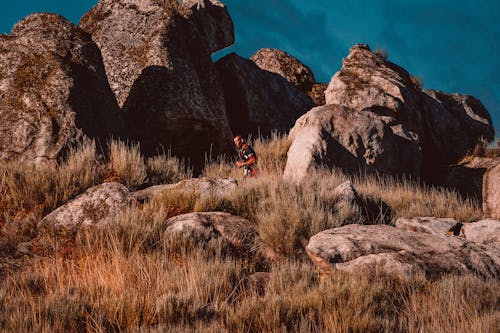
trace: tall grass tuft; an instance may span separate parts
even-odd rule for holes
[[[110,156],[109,157],[109,163],[110,169],[114,172],[127,188],[134,189],[143,184],[147,176],[145,163],[140,151],[139,144],[133,144],[129,145],[121,141],[116,141],[114,140],[109,143]]]

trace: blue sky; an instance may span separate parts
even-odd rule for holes
[[[272,47],[287,51],[301,60],[313,70],[318,81],[327,82],[340,67],[342,58],[346,56],[350,47],[356,43],[367,43],[373,48],[383,48],[388,51],[390,60],[402,66],[412,74],[423,79],[424,87],[452,93],[470,94],[480,99],[491,114],[498,134],[500,129],[500,0],[405,0],[349,0],[225,0],[235,24],[237,42],[233,46],[219,53],[217,57],[233,51],[248,58],[261,47]],[[9,32],[15,22],[32,12],[44,11],[58,13],[76,23],[83,14],[95,4],[96,0],[69,1],[65,0],[25,0],[4,2],[0,16],[0,32]]]

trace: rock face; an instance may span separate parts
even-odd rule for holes
[[[60,207],[48,215],[39,222],[38,228],[46,227],[58,229],[61,228],[69,229],[82,226],[97,225],[103,225],[110,221],[110,219],[123,212],[133,201],[129,196],[129,192],[127,188],[121,184],[117,183],[105,183],[89,189],[84,193]]]
[[[187,11],[186,15],[190,21],[194,23],[202,38],[208,45],[210,52],[215,52],[223,49],[233,44],[235,40],[234,33],[234,27],[233,22],[227,11],[226,7],[222,2],[215,0],[186,0],[181,3],[183,9]]]
[[[321,106],[326,104],[325,95],[325,90],[327,89],[328,85],[329,84],[323,83],[317,83],[312,86],[311,90],[307,93],[309,97],[313,100],[316,106]]]
[[[491,117],[480,101],[469,95],[449,94],[432,90],[426,90],[423,94],[424,114],[426,137],[424,148],[427,160],[430,160],[426,164],[433,164],[444,165],[455,163],[472,150],[481,138],[492,141],[494,137],[494,132]]]
[[[458,237],[447,237],[408,231],[384,225],[373,225],[369,226],[357,225],[350,225],[339,228],[326,230],[317,234],[311,238],[306,248],[308,254],[318,267],[327,271],[334,268],[346,271],[351,271],[376,265],[389,273],[404,276],[421,275],[431,279],[436,278],[443,274],[454,273],[475,273],[487,277],[497,278],[500,274],[500,251],[497,247],[482,245],[466,241]]]
[[[263,70],[281,75],[283,77],[290,83],[305,94],[311,98],[315,106],[325,105],[325,96],[324,92],[328,85],[323,83],[316,83],[314,75],[310,68],[305,65],[296,58],[285,52],[277,49],[267,48],[262,48],[251,57],[251,59],[257,66]]]
[[[258,67],[266,71],[272,72],[280,75],[302,92],[306,93],[311,90],[316,81],[313,72],[306,66],[297,59],[286,52],[277,49],[267,48],[262,48],[251,57],[251,59]]]
[[[362,166],[359,153],[369,152],[365,162],[372,170],[384,173],[405,174],[433,181],[441,181],[445,174],[447,165],[455,163],[469,152],[482,137],[492,141],[493,129],[490,116],[478,100],[470,96],[456,94],[452,95],[430,90],[423,92],[419,83],[404,69],[388,61],[383,55],[371,51],[367,45],[358,44],[351,48],[349,55],[344,59],[342,69],[334,75],[325,91],[326,105],[338,105],[348,109],[350,119],[359,119],[363,125],[366,121],[362,118],[372,118],[377,124],[372,127],[383,128],[386,144],[372,143],[380,141],[381,129],[371,129],[367,125],[355,126],[353,132],[358,134],[362,127],[365,137],[370,138],[373,147],[367,148],[365,142],[358,144],[350,134],[351,130],[348,126],[340,127],[321,126],[321,135],[316,134],[316,139],[312,139],[311,133],[318,122],[313,120],[321,111],[314,109],[300,119],[292,130],[291,136],[302,143],[296,145],[292,143],[290,151],[292,158],[297,159],[297,146],[305,146],[304,141],[315,147],[324,146],[318,149],[314,163],[307,157],[308,162],[289,160],[289,169],[299,169],[304,173],[303,167],[311,165],[339,166],[345,170],[345,155],[353,161],[355,168]],[[330,136],[346,151],[338,157],[328,153],[326,147]],[[393,156],[392,167],[382,162],[384,159],[377,156]],[[337,139],[352,137],[348,141]],[[388,137],[391,144],[387,146]],[[370,131],[374,133],[374,139]]]
[[[305,177],[310,168],[318,166],[339,167],[348,172],[355,172],[361,170],[376,171],[391,174],[400,174],[404,173],[419,177],[421,157],[419,145],[410,137],[405,137],[393,132],[393,128],[374,112],[369,111],[357,112],[338,105],[326,105],[313,109],[299,119],[288,136],[292,140],[284,173],[285,179],[299,181]]]
[[[382,56],[371,51],[367,45],[357,44],[351,48],[349,55],[344,59],[342,69],[334,75],[325,93],[326,104],[338,104],[356,111],[370,111],[378,115],[394,128],[394,132],[410,138],[417,144],[422,140],[423,130],[422,126],[423,122],[422,115],[419,109],[420,92],[411,79],[409,73],[402,68],[388,61]]]
[[[203,177],[199,178],[187,179],[175,184],[158,185],[149,187],[149,188],[131,193],[131,197],[139,201],[145,201],[156,195],[158,195],[167,191],[179,191],[187,194],[194,193],[198,194],[202,198],[208,198],[216,196],[219,197],[231,194],[236,189],[238,185],[237,181],[233,179],[227,179]]]
[[[18,22],[14,27],[10,36],[0,35],[0,159],[17,157],[27,161],[42,162],[60,157],[68,147],[86,137],[97,138],[105,142],[107,137],[119,135],[123,126],[119,114],[118,106],[107,81],[100,51],[89,35],[62,17],[54,14],[33,14]]]
[[[468,197],[481,202],[482,198],[483,182],[484,175],[488,169],[500,164],[500,159],[480,157],[475,157],[470,160],[451,167],[450,171],[449,171],[441,184],[456,191],[465,197]]]
[[[500,165],[499,165],[488,170],[484,176],[483,181],[483,211],[486,216],[491,217],[495,219],[500,219]]]
[[[254,224],[243,218],[222,212],[201,212],[199,213],[192,213],[175,216],[167,220],[167,225],[164,234],[164,239],[177,235],[188,238],[210,240],[208,239],[221,237],[230,242],[233,246],[246,252],[250,251],[254,248],[256,240],[258,236],[257,230]]]
[[[280,75],[260,69],[254,62],[232,53],[217,61],[216,65],[225,91],[227,112],[230,125],[233,132],[245,135],[249,133],[267,135],[274,130],[281,132],[286,132],[293,126],[296,120],[313,106],[312,100]]]
[[[231,20],[224,5],[217,1],[189,1],[181,9],[178,1],[132,0],[102,0],[83,17],[78,25],[91,34],[101,49],[109,81],[124,111],[127,130],[131,138],[140,142],[144,154],[152,155],[163,149],[171,149],[173,154],[179,156],[189,156],[194,165],[203,165],[206,151],[223,152],[231,150],[231,134],[226,117],[223,92],[217,77],[215,67],[211,60],[211,53],[234,42]],[[181,13],[189,6],[186,14]]]

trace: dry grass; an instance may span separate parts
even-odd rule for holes
[[[220,160],[206,165],[205,175],[222,177],[233,176],[240,177],[239,190],[226,197],[203,199],[194,194],[175,192],[164,193],[137,207],[132,207],[114,220],[106,229],[83,228],[77,233],[65,235],[37,232],[35,225],[42,215],[111,175],[133,188],[149,183],[173,182],[192,175],[179,160],[167,155],[145,160],[137,152],[137,147],[115,143],[108,161],[99,158],[93,145],[87,145],[71,152],[66,161],[57,165],[35,168],[13,162],[0,166],[2,215],[7,218],[1,227],[0,245],[8,244],[10,250],[1,252],[0,264],[11,255],[20,240],[33,240],[40,247],[35,256],[17,260],[18,266],[0,266],[0,330],[10,332],[116,332],[120,331],[177,332],[205,331],[210,332],[494,332],[500,324],[500,281],[485,280],[472,276],[449,276],[433,283],[417,279],[403,280],[373,272],[353,275],[337,272],[327,276],[320,276],[304,253],[304,246],[311,235],[325,229],[349,223],[391,223],[399,216],[444,216],[466,221],[481,218],[481,209],[474,203],[460,198],[456,193],[389,178],[357,177],[352,180],[361,197],[359,205],[339,212],[335,207],[337,200],[331,190],[350,177],[336,171],[318,171],[298,186],[281,180],[288,143],[285,138],[276,136],[270,141],[258,140],[254,142],[261,170],[259,178],[244,181],[232,161]],[[257,225],[262,242],[283,255],[283,260],[264,266],[255,265],[224,250],[223,244],[217,240],[195,243],[180,239],[166,239],[163,234],[167,218],[184,212],[222,210],[245,217]],[[269,272],[269,282],[260,293],[246,286],[246,277],[263,267]],[[25,220],[18,212],[33,210],[40,204],[44,205],[18,238],[9,236],[9,225],[17,225]]]
[[[109,145],[110,154],[109,159],[109,167],[113,172],[123,183],[128,189],[134,189],[144,183],[147,175],[146,170],[146,166],[138,145],[129,145],[120,141],[111,141]]]

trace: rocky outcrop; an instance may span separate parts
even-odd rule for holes
[[[174,184],[169,184],[152,186],[142,190],[131,193],[131,197],[141,202],[146,201],[155,196],[168,191],[181,192],[187,194],[193,194],[197,195],[201,198],[221,197],[229,195],[237,188],[238,184],[236,180],[232,179],[213,178],[204,177],[200,178],[187,179]]]
[[[224,88],[226,99],[226,108],[230,125],[233,132],[244,135],[251,134],[255,135],[259,133],[266,136],[273,131],[286,132],[293,126],[296,120],[313,106],[312,100],[286,80],[283,76],[261,69],[252,61],[232,53],[217,61],[216,65]]]
[[[332,78],[325,93],[326,104],[336,104],[344,106],[357,112],[370,111],[376,114],[393,128],[394,132],[411,139],[418,145],[423,137],[423,121],[420,109],[420,90],[412,81],[408,72],[402,68],[386,60],[383,56],[371,51],[367,45],[357,44],[351,48],[349,55],[343,59],[343,66]]]
[[[292,143],[288,152],[288,158],[284,173],[285,179],[299,181],[307,175],[309,169],[321,166],[338,167],[348,172],[356,172],[362,170],[373,171],[391,174],[407,174],[415,176],[419,176],[421,158],[420,149],[415,140],[410,136],[404,136],[403,132],[398,133],[382,118],[376,113],[369,111],[357,112],[338,105],[326,105],[313,109],[297,120],[296,124],[289,134]]]
[[[456,94],[452,95],[430,90],[423,92],[419,83],[404,69],[388,61],[384,55],[377,52],[372,52],[367,45],[357,44],[351,48],[349,55],[344,59],[342,69],[334,75],[325,91],[326,105],[337,105],[348,109],[351,114],[349,124],[360,122],[364,124],[367,117],[379,124],[372,127],[384,127],[385,144],[377,143],[368,148],[365,142],[358,144],[354,138],[363,130],[364,136],[372,142],[380,142],[381,130],[370,128],[366,125],[353,125],[354,135],[350,135],[351,129],[346,126],[321,126],[321,138],[312,139],[311,132],[318,133],[317,121],[313,121],[321,111],[314,109],[297,121],[290,136],[301,142],[297,144],[293,143],[290,150],[293,159],[297,159],[297,152],[292,150],[305,145],[317,147],[317,159],[311,160],[308,156],[307,162],[290,160],[288,169],[299,169],[304,172],[304,165],[339,166],[347,171],[352,171],[342,160],[351,159],[356,169],[363,165],[360,161],[360,153],[369,152],[364,164],[371,165],[370,170],[385,173],[410,175],[414,177],[422,177],[433,182],[442,182],[449,164],[455,163],[469,152],[481,138],[492,139],[493,133],[491,118],[480,102],[474,97]],[[346,151],[338,157],[326,152],[330,136]],[[393,167],[387,165],[378,155],[391,156]],[[337,139],[351,137],[348,141]],[[387,145],[388,137],[391,144]]]
[[[74,199],[68,202],[43,218],[38,224],[38,228],[71,229],[86,226],[104,225],[121,213],[134,201],[129,196],[129,192],[127,188],[121,184],[117,183],[105,183],[89,189],[85,192]]]
[[[186,239],[201,240],[208,241],[215,238],[221,238],[229,243],[236,248],[244,252],[249,253],[255,246],[258,235],[256,226],[246,219],[223,212],[199,212],[180,215],[171,218],[167,221],[163,236],[166,240],[172,237],[181,237]]]
[[[421,275],[431,279],[450,273],[459,274],[474,273],[487,277],[498,278],[500,274],[500,249],[496,247],[483,245],[467,241],[459,237],[446,237],[404,230],[384,225],[350,225],[339,228],[326,230],[313,236],[306,247],[307,253],[317,266],[325,271],[329,271],[333,268],[346,271],[352,271],[362,268],[366,269],[375,267],[388,273],[403,276]]]
[[[122,125],[117,104],[106,78],[100,51],[89,35],[59,15],[51,14],[33,14],[18,22],[14,27],[11,35],[0,35],[0,159],[20,158],[26,161],[42,162],[58,158],[72,145],[85,138],[97,138],[105,142],[107,137],[117,136],[121,133]]]
[[[500,219],[500,165],[497,165],[486,172],[483,179],[483,211],[486,216],[491,217],[495,219]]]
[[[231,147],[231,133],[225,112],[224,97],[211,57],[211,53],[234,42],[231,20],[224,5],[217,1],[187,2],[188,12],[184,13],[177,1],[133,0],[102,0],[83,17],[79,25],[91,34],[101,49],[109,81],[123,110],[129,137],[140,142],[144,155],[153,155],[164,149],[171,149],[173,155],[189,157],[194,166],[202,166],[207,152],[217,153],[229,151]]]

